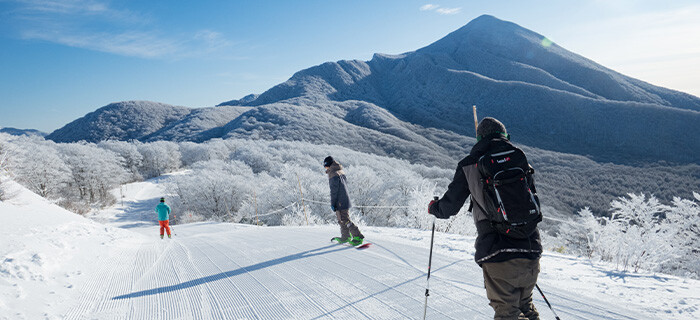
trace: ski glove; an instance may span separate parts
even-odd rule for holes
[[[428,214],[432,214],[431,212],[431,208],[433,205],[433,204],[437,203],[437,200],[431,200],[428,207]]]
[[[332,205],[331,204],[331,209],[334,213],[336,211],[336,207]]]

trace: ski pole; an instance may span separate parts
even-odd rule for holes
[[[431,241],[430,246],[429,263],[426,283],[425,300],[424,311],[424,315],[423,319],[425,320],[427,315],[427,306],[429,294],[429,281],[431,273],[432,256],[434,239],[435,227],[435,220],[436,218],[434,216],[432,224]],[[436,195],[433,200],[437,200],[439,199]]]
[[[473,105],[473,114],[475,127],[475,136],[479,136],[476,133],[478,130],[478,120],[477,116],[476,105]]]
[[[546,303],[550,309],[554,314],[555,315],[555,319],[560,320],[561,320],[556,313],[549,302],[545,296],[543,292],[537,284],[535,284],[536,287],[540,293]]]

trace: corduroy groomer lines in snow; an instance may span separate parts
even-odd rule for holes
[[[20,207],[13,201],[0,202],[0,232],[14,240],[0,250],[10,249],[1,267],[23,266],[23,259],[15,245],[31,239],[26,248],[31,255],[41,243],[72,243],[56,250],[60,255],[82,263],[54,265],[56,273],[45,273],[46,281],[15,279],[0,271],[0,277],[29,294],[24,298],[10,297],[6,287],[0,285],[0,293],[4,296],[0,320],[6,314],[24,314],[27,319],[41,318],[41,314],[69,319],[390,319],[419,318],[424,311],[425,268],[431,231],[397,228],[363,227],[364,234],[373,240],[375,249],[360,251],[347,247],[325,245],[328,233],[337,232],[337,226],[268,227],[210,222],[183,224],[179,226],[177,240],[163,242],[152,237],[156,221],[152,213],[153,204],[162,193],[164,178],[126,185],[125,207],[117,205],[93,217],[107,224],[110,232],[104,234],[105,226],[65,211],[37,197],[29,199],[20,194]],[[545,252],[541,279],[547,286],[547,297],[556,300],[557,311],[566,319],[640,319],[649,318],[634,310],[643,310],[654,318],[683,318],[691,313],[677,309],[668,316],[661,305],[685,300],[685,306],[690,307],[697,295],[685,287],[694,287],[696,283],[686,279],[641,274],[629,275],[617,273],[584,259]],[[427,310],[427,319],[487,319],[492,314],[484,293],[481,269],[470,261],[474,251],[468,248],[474,237],[436,232],[430,280],[430,303]],[[62,308],[42,304],[54,298],[44,290],[34,290],[36,283],[63,295]],[[13,219],[19,215],[47,232],[31,236],[22,234],[24,220]],[[657,288],[665,292],[662,297],[647,288]],[[540,297],[534,297],[536,305],[546,305]],[[541,319],[555,319],[548,312]],[[54,285],[49,276],[60,282]],[[643,307],[641,302],[654,307]]]

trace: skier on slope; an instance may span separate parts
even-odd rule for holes
[[[532,301],[532,292],[535,287],[540,268],[539,261],[542,249],[539,233],[535,225],[542,219],[532,177],[534,171],[527,162],[523,153],[511,144],[505,126],[499,121],[493,118],[483,118],[477,129],[477,141],[469,155],[459,162],[453,181],[449,184],[448,189],[440,200],[430,202],[428,212],[438,218],[445,219],[458,213],[467,199],[471,195],[471,209],[478,234],[475,244],[475,260],[482,268],[487,296],[495,312],[494,319],[539,319],[539,315]],[[518,207],[501,205],[510,200],[505,197],[516,198],[528,208],[523,214],[528,221],[529,230],[515,236],[511,224]],[[518,172],[518,177],[505,179],[484,176],[485,168],[494,165],[506,166],[516,161],[515,154],[519,154],[518,166],[514,170]],[[515,191],[521,191],[525,195],[519,198],[512,195],[519,193],[493,192],[494,188],[508,187],[517,184],[522,184]],[[491,195],[498,195],[495,203]],[[512,215],[509,221],[505,211]],[[500,216],[506,217],[497,222]],[[508,228],[502,228],[507,222]]]
[[[340,226],[341,236],[331,239],[340,243],[349,243],[354,246],[362,245],[364,237],[356,225],[349,219],[349,211],[351,204],[347,188],[347,180],[345,174],[341,165],[330,156],[323,160],[323,165],[328,175],[330,188],[331,208],[336,214],[337,219]]]
[[[164,230],[167,231],[168,238],[171,238],[171,231],[169,225],[169,217],[171,210],[169,206],[165,202],[165,198],[160,198],[160,203],[156,206],[155,211],[157,213],[160,227],[160,238],[163,239],[164,237]]]

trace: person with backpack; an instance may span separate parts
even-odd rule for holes
[[[331,210],[335,212],[338,222],[340,226],[341,236],[332,238],[331,241],[335,241],[339,243],[348,243],[354,246],[362,245],[364,237],[357,226],[349,219],[349,210],[351,206],[350,198],[348,193],[347,184],[347,180],[342,166],[330,156],[324,159],[323,164],[329,179],[331,203],[330,201]]]
[[[493,118],[487,117],[480,122],[477,128],[477,141],[468,156],[459,162],[455,175],[447,190],[441,199],[430,201],[428,212],[438,218],[445,219],[457,214],[469,196],[472,200],[469,209],[472,213],[478,234],[475,243],[475,260],[482,269],[487,296],[494,311],[494,319],[539,319],[539,314],[532,301],[532,295],[540,269],[539,261],[542,251],[542,247],[537,224],[542,218],[539,201],[533,180],[534,170],[528,163],[524,153],[511,143],[505,127],[501,122]]]
[[[171,238],[171,230],[169,226],[169,217],[171,210],[169,206],[165,202],[165,198],[160,198],[160,203],[156,206],[155,211],[157,213],[160,227],[160,238],[163,239],[164,237],[164,231],[167,231],[168,238]]]

